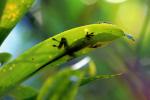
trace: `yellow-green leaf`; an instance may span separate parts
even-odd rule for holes
[[[38,71],[47,66],[48,67],[57,66],[69,60],[71,53],[75,53],[73,54],[77,57],[87,53],[96,48],[91,48],[92,44],[93,45],[96,47],[98,46],[102,47],[107,44],[111,43],[112,41],[122,37],[126,35],[125,34],[121,29],[116,26],[111,24],[107,24],[103,23],[104,24],[93,24],[79,27],[66,31],[65,31],[42,42],[33,47],[25,52],[17,58],[4,66],[4,67],[0,69],[0,94],[4,94],[6,92],[11,88],[15,86],[19,83],[23,81],[27,78],[34,74]],[[54,45],[58,45],[60,44],[52,39],[54,38],[58,40],[61,40],[62,37],[66,38],[70,47],[68,50],[61,48],[63,49],[59,49],[55,47],[52,46]],[[86,36],[88,31],[89,33],[94,32],[92,37],[88,38]]]
[[[28,10],[31,6],[34,0],[4,0],[7,1],[3,3],[3,6],[1,3],[1,7],[2,5],[4,9],[3,9],[0,19],[0,46],[4,40],[12,29],[23,16]]]

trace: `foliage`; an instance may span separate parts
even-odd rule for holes
[[[34,1],[35,0],[2,0],[0,7],[0,44],[2,44],[8,35],[20,20],[26,15],[32,23],[33,32],[37,35],[42,35],[46,36],[50,31],[52,36],[27,50],[16,58],[14,60],[11,54],[6,52],[0,53],[0,61],[1,65],[0,72],[0,94],[2,99],[9,97],[16,100],[38,99],[39,100],[66,100],[66,98],[69,100],[74,100],[76,95],[80,96],[80,90],[85,87],[97,82],[94,80],[105,79],[99,81],[102,87],[101,87],[104,92],[110,87],[103,88],[107,85],[101,84],[107,80],[118,79],[123,81],[123,84],[115,83],[119,85],[116,90],[109,96],[111,97],[106,96],[101,99],[109,99],[114,96],[119,99],[126,98],[125,92],[127,91],[127,97],[136,98],[128,91],[132,91],[135,89],[129,88],[134,82],[130,80],[134,79],[138,82],[140,81],[142,87],[145,81],[143,77],[143,72],[137,68],[142,67],[141,60],[143,55],[146,54],[145,49],[142,48],[145,41],[143,40],[146,33],[146,29],[148,29],[149,18],[148,17],[145,18],[145,22],[143,26],[139,40],[137,40],[138,35],[135,35],[136,39],[133,38],[132,35],[125,33],[128,32],[135,32],[132,25],[129,25],[132,27],[123,26],[126,22],[121,20],[119,15],[117,22],[115,22],[114,15],[118,13],[110,12],[119,9],[119,5],[111,6],[114,9],[109,9],[110,5],[103,1],[96,1],[86,2],[86,0],[80,0],[73,1],[69,0],[59,1],[50,1],[52,0],[41,1],[41,7],[40,11],[41,17],[36,17],[36,10],[28,12]],[[91,60],[87,60],[86,64],[83,65],[78,63],[85,59],[79,60],[79,57],[87,56],[89,52],[94,50],[100,50],[101,59],[95,56],[96,60],[94,60],[91,64]],[[40,77],[39,80],[32,83],[39,83],[41,86],[38,87],[39,91],[33,88],[35,86],[27,86],[21,85],[31,77],[33,81],[33,74],[36,77]],[[98,15],[104,22],[105,20],[118,24],[118,26],[112,24],[104,23],[90,24],[99,20]],[[68,62],[72,61],[76,61],[77,58],[78,62],[74,66],[73,64],[68,67],[61,67]],[[136,45],[132,46],[125,41],[124,40],[130,41],[129,43],[133,43],[130,40],[135,41],[136,41]],[[101,74],[106,72],[108,66],[112,66],[107,74]],[[115,45],[108,46],[108,44],[115,43],[115,40],[117,40]],[[148,8],[147,12],[147,16],[150,14]],[[141,96],[139,98],[143,100],[144,96]],[[129,40],[125,39],[122,38],[126,36]],[[102,97],[103,93],[96,100]],[[62,3],[64,3],[64,7],[61,7]],[[130,2],[128,6],[135,1]],[[86,9],[87,5],[89,7],[87,11]],[[90,100],[90,94],[87,98]],[[148,48],[146,44],[143,46]],[[115,65],[120,67],[114,67],[114,63]],[[40,83],[40,79],[44,81]],[[81,67],[86,66],[86,69]],[[84,91],[81,92],[84,96]],[[92,14],[88,12],[91,10]],[[60,33],[58,34],[52,34],[53,33]],[[97,14],[98,11],[101,14]],[[91,16],[94,19],[90,19]],[[112,58],[112,61],[108,60]],[[129,86],[124,83],[126,82]],[[51,6],[46,6],[49,4]],[[62,9],[57,9],[60,7]],[[112,88],[110,84],[108,85]],[[52,73],[48,72],[52,71]],[[145,94],[145,87],[144,92]]]

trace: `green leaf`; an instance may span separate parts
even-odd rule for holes
[[[13,99],[18,100],[36,100],[37,92],[34,88],[27,86],[18,86],[18,87],[14,89],[14,90],[9,93],[9,94]]]
[[[105,23],[101,24],[94,24],[78,27],[61,33],[40,43],[28,50],[17,58],[4,66],[4,67],[0,69],[0,93],[1,95],[8,91],[17,84],[24,81],[24,80],[37,72],[46,66],[52,67],[53,66],[57,66],[63,63],[68,61],[70,58],[69,54],[74,53],[75,56],[77,57],[87,53],[96,48],[91,48],[91,45],[97,45],[101,47],[102,47],[112,42],[112,41],[122,37],[125,36],[124,32],[120,29],[114,25],[110,24],[106,24]],[[59,49],[55,47],[52,46],[54,45],[58,45],[60,44],[52,39],[54,38],[61,41],[62,37],[64,37],[66,38],[71,49],[67,50],[62,48],[63,49]],[[89,39],[87,36],[86,38],[87,32],[92,33],[90,32],[94,32],[93,37]]]
[[[74,98],[79,86],[79,84],[83,75],[83,71],[79,72],[80,71],[74,71],[69,69],[65,69],[65,70],[59,72],[54,76],[48,78],[41,89],[37,100],[67,100],[65,99],[70,100],[74,100]]]
[[[6,63],[11,59],[12,55],[10,53],[4,52],[2,53],[0,53],[0,62],[2,66],[4,63]]]
[[[121,75],[123,74],[114,74],[112,75],[98,75],[91,77],[83,78],[80,85],[81,86],[85,85],[96,80],[103,79],[107,79],[116,77]]]
[[[10,32],[12,29],[23,16],[29,9],[31,6],[34,0],[7,0],[6,4],[3,11],[2,10],[3,14],[1,15],[0,26],[0,46],[4,40]],[[5,3],[1,4],[4,5],[4,4]]]
[[[8,0],[1,0],[0,7],[0,21],[1,19],[1,15],[3,14],[3,10],[7,1]]]
[[[89,64],[88,70],[89,76],[95,76],[96,74],[96,66],[93,60],[90,60],[88,66]]]

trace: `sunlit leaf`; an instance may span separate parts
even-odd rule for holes
[[[56,66],[57,66],[67,61],[71,57],[67,55],[73,55],[77,57],[87,53],[92,50],[98,47],[102,47],[112,42],[112,41],[122,37],[125,36],[124,32],[120,29],[114,25],[110,24],[106,24],[102,23],[104,24],[93,24],[80,27],[69,30],[61,33],[38,44],[30,49],[11,62],[5,65],[4,66],[4,67],[0,69],[0,92],[1,96],[4,92],[6,92],[17,84],[23,81],[27,78],[34,74],[46,66],[49,65],[49,67]],[[55,41],[54,42],[54,38],[58,40],[58,41],[62,39],[62,37],[66,39],[68,42],[69,48],[65,49],[57,49],[59,48],[52,46],[55,45],[59,45],[59,42]],[[95,32],[92,34],[90,33]]]
[[[31,6],[34,0],[7,0],[6,4],[3,11],[1,12],[3,12],[1,16],[0,25],[0,44],[2,44],[2,43],[12,29],[23,16],[28,10]]]

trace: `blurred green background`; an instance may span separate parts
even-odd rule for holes
[[[0,48],[0,52],[8,52],[13,55],[13,59],[34,45],[52,36],[69,29],[80,26],[90,24],[104,22],[110,23],[114,24],[118,26],[126,32],[131,34],[134,36],[136,41],[134,42],[124,39],[117,40],[112,44],[104,48],[100,48],[88,54],[92,59],[95,63],[97,68],[97,74],[112,74],[123,73],[120,77],[109,79],[98,80],[84,86],[80,87],[76,100],[150,100],[150,63],[150,45],[149,47],[150,39],[150,34],[149,36],[150,28],[149,20],[150,14],[150,10],[149,8],[150,4],[149,0],[36,0],[33,6],[30,10],[11,32]],[[47,70],[49,71],[42,72],[23,83],[34,87],[37,89],[39,89],[46,78],[50,74],[56,72],[53,70]]]

